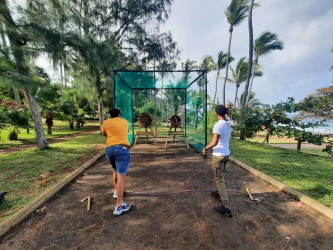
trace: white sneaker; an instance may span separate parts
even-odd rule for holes
[[[117,199],[117,196],[116,189],[113,194],[113,198],[116,199]]]
[[[116,216],[120,215],[124,212],[126,212],[131,208],[131,204],[129,203],[130,204],[126,204],[122,202],[122,205],[118,207],[115,207],[115,209],[113,213]]]

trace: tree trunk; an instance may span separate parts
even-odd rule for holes
[[[104,120],[104,107],[103,100],[101,99],[99,99],[98,104],[98,111],[100,126],[100,130],[102,134],[102,127]]]
[[[297,142],[297,150],[300,151],[301,149],[302,140],[298,139]]]
[[[213,107],[215,107],[215,103],[217,92],[218,78],[220,73],[219,69],[217,72],[216,83],[214,96],[213,103]]]
[[[12,50],[17,70],[20,75],[27,76],[28,74],[28,69],[24,65],[25,58],[19,42],[19,37],[20,37],[16,31],[13,27],[14,22],[8,8],[6,0],[0,0],[0,5],[2,8],[2,14],[6,20],[6,25],[10,26],[11,32],[7,34],[9,40],[12,47]],[[34,122],[35,132],[36,134],[37,146],[40,150],[48,147],[48,144],[44,132],[41,115],[36,101],[34,95],[28,86],[25,86],[24,88],[27,98]]]
[[[61,83],[63,87],[64,85],[64,81],[63,68],[63,63],[60,63],[60,71],[61,75],[60,73],[61,77]]]
[[[97,71],[95,72],[96,76],[96,80],[95,85],[97,90],[98,100],[98,113],[100,125],[100,131],[102,134],[102,127],[104,120],[104,111],[103,94],[103,89],[101,83],[102,85],[100,78],[100,73]]]
[[[18,90],[15,88],[13,84],[12,83],[12,87],[14,95],[15,101],[18,106],[21,106],[21,101]]]
[[[236,86],[236,90],[234,104],[236,108],[237,105],[236,104],[238,93],[239,86]]]
[[[248,19],[249,38],[249,56],[248,67],[247,78],[244,93],[244,97],[241,104],[242,109],[244,110],[246,106],[246,101],[248,93],[249,85],[252,71],[253,57],[253,35],[252,16],[252,12],[254,1],[255,0],[251,0],[250,3]]]
[[[70,120],[69,125],[71,130],[74,130],[74,121],[72,120]]]
[[[245,140],[245,133],[242,129],[240,132],[240,140]]]
[[[36,137],[37,143],[37,147],[40,149],[44,149],[49,147],[49,146],[44,133],[44,127],[43,129],[42,118],[39,109],[38,105],[33,94],[29,89],[25,89],[26,94],[27,94],[29,106],[32,113],[32,115],[34,122],[34,126]]]
[[[48,130],[47,128],[47,134],[52,135],[52,130],[53,122],[53,118],[48,117],[47,119],[46,117],[46,122]]]
[[[23,92],[23,93],[26,100],[27,100],[26,105],[27,108],[31,108],[29,106],[27,94],[26,93],[24,89]]]
[[[195,128],[197,132],[197,130],[198,116],[198,111],[196,108],[195,115]]]
[[[223,87],[223,104],[226,105],[225,96],[226,84],[228,77],[229,63],[229,59],[230,55],[231,45],[232,37],[233,27],[231,26],[229,30],[230,35],[229,38],[228,52],[226,62],[226,68],[225,79]]]
[[[253,81],[256,67],[257,61],[257,59],[255,59],[254,62],[253,69],[250,86],[248,94],[246,99],[246,103],[245,106],[248,107],[248,105],[252,89]]]
[[[47,134],[52,135],[52,126],[49,126],[48,124]]]
[[[7,42],[5,32],[5,27],[3,23],[0,23],[0,31],[2,43],[3,52],[1,53],[3,53],[5,57],[9,58],[9,54]]]

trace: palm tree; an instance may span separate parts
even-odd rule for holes
[[[187,59],[185,63],[182,62],[182,69],[186,71],[188,71],[198,69],[198,66],[196,64],[197,62],[193,60]],[[184,72],[183,80],[185,83],[189,83],[188,82],[190,78],[190,73],[188,72]]]
[[[238,25],[247,17],[248,7],[247,2],[248,4],[248,0],[231,0],[231,2],[227,9],[226,8],[225,14],[227,18],[228,22],[230,26],[229,31],[230,36],[229,37],[228,54],[227,52],[226,68],[225,79],[223,87],[223,101],[224,105],[226,104],[225,99],[225,91],[226,83],[228,78],[229,62],[230,53],[233,28],[234,27]]]
[[[48,128],[47,133],[47,134],[52,135],[52,132],[53,120],[59,112],[58,111],[60,105],[61,91],[61,85],[59,84],[51,84],[53,85],[48,85],[38,89],[36,93],[36,99],[41,109],[41,113],[44,117],[46,119],[45,123],[46,123]]]
[[[256,98],[256,96],[255,92],[251,92],[249,97],[248,106],[250,108],[254,109],[258,109],[263,105],[260,101],[260,100]],[[240,97],[240,102],[241,104],[244,100],[244,93],[242,93]]]
[[[216,66],[217,70],[216,84],[215,89],[214,97],[213,101],[213,105],[215,105],[216,96],[217,94],[217,85],[220,72],[220,70],[224,69],[226,67],[227,57],[228,55],[226,54],[222,51],[221,50],[218,54],[218,58]],[[229,55],[228,62],[230,62],[234,61],[234,59],[231,55],[230,57]]]
[[[247,97],[248,93],[249,84],[251,76],[252,69],[253,51],[253,32],[252,17],[252,13],[254,2],[254,0],[250,0],[250,3],[248,13],[248,21],[249,39],[249,59],[248,66],[247,77],[244,91],[245,95],[245,97]],[[244,110],[245,112],[246,102],[246,98],[245,98],[243,102],[242,104],[241,102],[242,114]],[[241,131],[240,139],[244,139],[243,135],[244,135]]]
[[[333,66],[329,69],[332,71],[333,70]],[[333,47],[331,51],[333,54]]]
[[[190,102],[189,103],[190,107],[193,109],[194,113],[194,126],[197,131],[198,125],[199,115],[200,111],[203,107],[204,103],[203,98],[203,93],[199,93],[204,91],[200,90],[199,91],[198,93],[196,90],[191,90],[189,93],[190,99],[189,97]]]
[[[232,75],[233,79],[227,79],[228,81],[236,84],[236,90],[234,102],[234,105],[237,106],[237,102],[238,90],[241,84],[242,83],[246,81],[248,72],[248,62],[245,57],[243,57],[238,61],[235,71],[231,66]],[[260,71],[256,71],[258,72],[255,72],[255,76],[261,76],[264,74]],[[240,106],[240,102],[238,102],[238,106]]]
[[[190,70],[194,70],[198,68],[197,64],[196,66],[196,61],[188,59],[184,62],[186,63],[182,63],[182,69],[186,71]]]
[[[248,100],[252,90],[253,81],[254,77],[255,70],[258,63],[259,57],[262,56],[266,55],[274,51],[275,50],[282,50],[283,48],[283,44],[280,40],[279,42],[277,35],[268,31],[261,33],[261,35],[254,41],[254,50],[255,58],[253,64],[254,69],[252,72],[252,77],[250,87],[247,98],[246,103],[246,107],[248,104],[249,100]]]
[[[170,71],[176,68],[176,64],[175,62],[171,62],[171,63],[166,60],[164,60],[157,66],[158,70],[165,71]],[[162,84],[162,90],[164,86],[164,85],[163,81],[165,76],[166,76],[171,73],[169,72],[161,72]],[[161,89],[160,96],[160,107],[159,107],[161,110],[162,100],[162,91]]]

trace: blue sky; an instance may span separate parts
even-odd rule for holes
[[[253,90],[263,103],[274,104],[291,97],[300,100],[317,89],[332,85],[333,77],[330,68],[333,64],[333,55],[330,51],[333,47],[332,31],[333,27],[333,0],[327,0],[264,0],[255,0],[260,4],[259,8],[254,9],[253,16],[254,40],[264,31],[275,32],[284,43],[284,50],[275,52],[259,59],[264,76],[254,80]],[[172,6],[170,17],[161,30],[166,31],[170,29],[182,52],[180,61],[177,66],[180,70],[181,64],[188,58],[201,62],[204,55],[211,55],[216,61],[219,50],[227,52],[229,35],[228,31],[229,27],[224,12],[230,2],[229,0],[175,0]],[[243,56],[248,57],[248,28],[246,19],[243,23],[234,28],[231,52],[236,62]],[[216,72],[211,72],[209,76],[208,90],[212,97],[215,86]],[[235,86],[227,82],[227,99],[234,101]],[[218,90],[218,96],[221,101],[222,94],[221,86]],[[244,83],[240,88],[240,93],[244,90]],[[219,85],[222,86],[222,80],[219,80]],[[236,65],[235,61],[232,66]]]

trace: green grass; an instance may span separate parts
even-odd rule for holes
[[[274,136],[269,138],[269,143],[276,144],[298,144],[296,143],[298,142],[293,139],[289,138],[279,137]],[[247,139],[247,141],[259,143],[264,143],[262,142],[266,139],[263,137],[259,137],[258,139],[255,137]]]
[[[333,182],[332,178],[333,174],[333,161],[328,158],[318,157],[292,150],[282,149],[255,143],[247,142],[236,139],[231,139],[230,149],[233,157],[281,182],[290,187],[300,192],[333,209]]]
[[[55,119],[54,124],[52,131],[52,135],[49,135],[45,132],[47,132],[47,128],[44,124],[44,131],[47,139],[54,138],[62,136],[69,135],[83,131],[90,130],[95,128],[98,129],[99,125],[98,121],[96,122],[92,122],[88,121],[84,126],[78,129],[74,126],[74,130],[71,130],[69,126],[68,122],[64,122],[56,120]],[[35,136],[35,132],[33,128],[30,128],[30,133],[27,133],[26,129],[19,128],[18,140],[16,141],[9,141],[8,137],[9,133],[9,129],[2,130],[1,134],[0,149],[6,148],[18,145],[25,144],[32,144],[36,143]]]
[[[72,170],[77,160],[84,156],[94,153],[93,145],[105,143],[105,137],[97,132],[83,136],[79,136],[73,139],[64,142],[53,144],[50,149],[44,150],[29,149],[12,153],[0,155],[0,174],[1,191],[9,192],[6,196],[6,201],[0,205],[0,222],[4,221],[10,215],[22,207],[26,205],[35,198],[63,178],[68,172]],[[46,186],[44,190],[36,187],[36,180],[41,173],[49,172],[52,179]]]
[[[301,149],[301,152],[308,154],[318,155],[319,156],[328,157],[328,154],[326,152],[322,152],[322,150],[320,149]],[[291,149],[293,150],[297,150],[295,146],[295,149]]]

